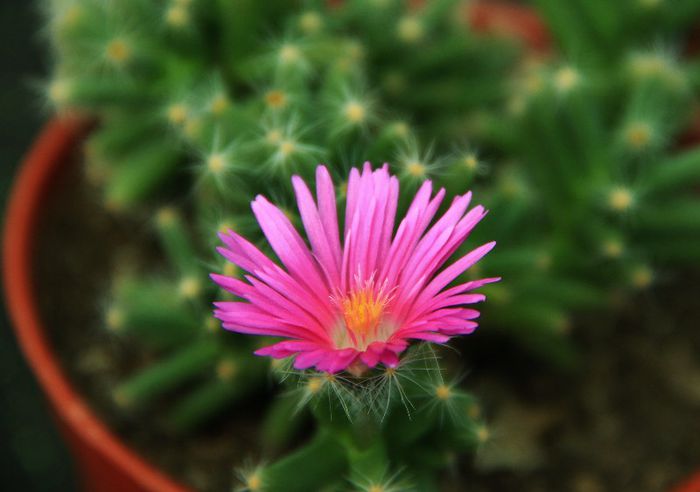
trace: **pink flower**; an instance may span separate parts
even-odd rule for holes
[[[410,338],[445,344],[452,336],[471,334],[477,326],[478,311],[464,306],[483,301],[486,297],[471,291],[498,278],[475,280],[447,287],[460,275],[493,248],[494,242],[480,246],[438,272],[487,212],[479,205],[467,211],[472,193],[456,197],[442,217],[429,227],[445,195],[443,188],[432,198],[432,182],[424,181],[392,239],[399,196],[399,180],[389,174],[387,164],[374,172],[367,162],[362,172],[352,168],[348,183],[343,244],[340,240],[335,189],[327,169],[319,165],[316,174],[316,201],[302,179],[295,175],[292,180],[301,217],[310,245],[310,249],[283,212],[259,194],[252,204],[252,209],[267,239],[284,267],[279,266],[243,237],[231,231],[219,235],[226,247],[217,248],[223,256],[248,273],[243,280],[212,274],[213,281],[243,300],[234,302],[216,302],[215,315],[226,329],[241,333],[285,338],[285,340],[255,351],[259,355],[283,358],[295,355],[294,368],[311,368],[332,373],[352,367],[396,366]]]

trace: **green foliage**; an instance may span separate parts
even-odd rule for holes
[[[283,425],[280,408],[297,415],[308,407],[315,417],[318,427],[311,441],[293,453],[271,463],[262,465],[243,474],[248,489],[269,491],[286,490],[319,490],[324,486],[342,486],[348,480],[359,490],[431,490],[422,487],[428,477],[440,472],[449,462],[450,455],[459,452],[472,452],[488,438],[488,432],[480,419],[480,409],[474,397],[458,388],[456,384],[444,381],[439,358],[429,344],[420,344],[411,348],[396,368],[382,368],[357,377],[281,371],[288,392],[269,415],[264,437],[270,437],[270,427]],[[290,477],[304,476],[290,486]],[[400,464],[408,469],[397,474]]]
[[[691,120],[696,96],[691,75],[695,61],[680,58],[669,50],[650,46],[672,28],[667,15],[675,6],[659,1],[657,15],[634,28],[625,21],[644,8],[643,2],[558,2],[543,0],[537,3],[559,39],[560,56],[554,60],[529,65],[514,82],[511,99],[494,119],[510,128],[506,141],[496,125],[483,125],[482,141],[506,158],[517,157],[516,170],[505,172],[494,181],[492,213],[500,215],[475,232],[483,237],[494,238],[500,243],[499,253],[480,263],[486,275],[501,274],[508,281],[490,288],[498,301],[487,306],[487,316],[537,352],[561,366],[570,366],[575,360],[566,332],[570,329],[570,313],[590,308],[607,308],[619,300],[619,294],[648,288],[656,279],[658,270],[674,265],[697,264],[697,231],[700,226],[700,204],[693,193],[700,181],[696,149],[679,149],[676,143]],[[618,42],[597,48],[593,40],[577,30],[597,33],[596,41],[607,28]],[[579,21],[585,11],[592,16],[586,24]]]
[[[503,283],[488,287],[487,323],[562,368],[575,366],[578,356],[568,337],[576,312],[607,307],[622,293],[647,288],[667,265],[697,264],[700,254],[700,205],[693,194],[700,179],[700,151],[675,146],[689,120],[700,79],[697,60],[682,58],[658,44],[672,39],[680,49],[697,1],[655,2],[651,0],[538,0],[534,2],[555,36],[555,56],[526,63],[517,43],[472,32],[458,11],[460,1],[438,0],[415,9],[398,0],[351,0],[344,3],[236,0],[47,0],[47,27],[55,57],[53,80],[46,85],[47,98],[60,111],[86,112],[100,121],[86,145],[86,174],[103,191],[104,203],[113,212],[151,214],[164,260],[151,271],[132,273],[116,281],[106,326],[138,341],[159,357],[116,389],[114,398],[127,409],[145,408],[176,390],[183,395],[162,420],[174,432],[188,432],[243,399],[268,389],[269,364],[248,354],[256,348],[249,337],[219,331],[209,316],[210,302],[226,295],[213,289],[207,275],[211,270],[240,275],[214,254],[215,231],[233,229],[256,241],[262,239],[248,206],[259,192],[281,204],[299,226],[289,179],[295,172],[309,179],[316,165],[323,161],[340,182],[349,168],[366,160],[390,163],[407,191],[428,177],[454,194],[473,186],[492,214],[475,233],[480,239],[499,241],[499,250],[468,275],[505,277]],[[273,457],[287,449],[311,416],[317,421],[316,438],[292,454],[243,475],[250,490],[289,490],[289,473],[298,473],[300,490],[342,487],[346,479],[362,491],[383,483],[384,490],[433,490],[436,471],[447,465],[449,453],[471,451],[488,436],[472,397],[443,379],[434,357],[421,346],[405,356],[398,370],[381,369],[360,378],[306,374],[286,377],[281,395],[269,408],[261,430],[262,448]],[[321,460],[324,474],[304,470],[305,460]],[[401,466],[409,468],[408,477],[394,475]]]

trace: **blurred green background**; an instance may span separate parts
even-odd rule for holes
[[[22,491],[54,491],[69,492],[76,489],[73,479],[73,466],[48,412],[47,405],[18,347],[3,303],[0,315],[0,489],[7,492]],[[31,145],[48,113],[43,107],[33,88],[45,72],[45,55],[38,32],[40,20],[34,3],[23,0],[3,0],[0,4],[0,147],[0,201],[2,205],[2,223],[4,227],[5,207],[14,176],[25,153]]]

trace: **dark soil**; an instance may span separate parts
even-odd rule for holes
[[[514,347],[481,333],[468,340],[477,349],[467,350],[470,371],[465,383],[482,398],[492,437],[474,459],[456,463],[454,472],[446,480],[448,490],[541,492],[546,491],[600,492],[607,491],[653,492],[666,490],[700,465],[700,307],[696,273],[672,279],[635,299],[615,320],[593,319],[574,328],[574,336],[582,350],[583,367],[575,373],[563,374],[525,356]],[[115,218],[103,210],[95,193],[84,182],[76,164],[55,184],[37,240],[36,275],[43,318],[69,377],[109,426],[148,459],[198,490],[229,491],[234,478],[233,468],[242,464],[251,451],[255,454],[256,403],[235,410],[191,438],[173,437],[159,428],[157,410],[136,415],[121,411],[109,396],[111,387],[149,359],[147,355],[102,328],[103,303],[117,260],[130,259],[136,268],[152,249],[148,222]]]

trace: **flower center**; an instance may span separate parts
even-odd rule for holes
[[[385,339],[388,335],[387,330],[391,327],[386,318],[387,310],[390,299],[385,286],[377,287],[372,279],[362,283],[358,282],[355,288],[348,293],[334,299],[342,317],[336,335],[336,345],[340,348],[353,347],[363,351],[372,342]]]
[[[376,295],[372,287],[368,286],[351,293],[341,301],[341,306],[345,323],[347,329],[353,332],[356,337],[364,338],[375,334],[380,323],[386,302],[387,298]]]

